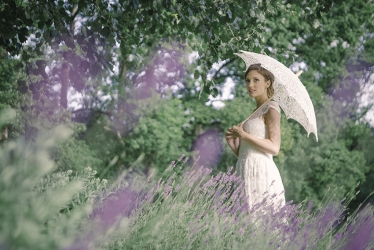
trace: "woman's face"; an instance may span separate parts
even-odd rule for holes
[[[263,97],[267,98],[267,89],[270,85],[270,80],[266,81],[263,75],[261,74],[256,70],[252,70],[248,72],[248,73],[245,80],[247,89],[250,96],[255,98],[258,97]]]

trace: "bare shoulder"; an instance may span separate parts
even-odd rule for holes
[[[274,107],[272,106],[269,107],[268,111],[264,114],[265,122],[266,124],[273,123],[280,123],[280,113],[279,106],[275,101]]]

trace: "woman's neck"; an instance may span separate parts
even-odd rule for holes
[[[256,106],[256,110],[257,109],[269,99],[266,95],[266,97],[260,96],[255,98],[257,108]]]

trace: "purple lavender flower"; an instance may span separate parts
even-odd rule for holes
[[[107,228],[118,220],[118,217],[123,216],[129,216],[137,207],[140,202],[141,198],[141,193],[133,191],[129,189],[121,189],[123,190],[118,190],[113,198],[108,198],[103,204],[100,208],[96,209],[91,217],[94,219],[98,220],[100,225],[103,230]]]
[[[195,224],[193,228],[192,226],[191,233],[191,234],[195,234],[196,233],[196,229],[197,229]]]
[[[362,210],[358,216],[358,224],[355,231],[351,234],[349,235],[351,236],[344,249],[353,249],[357,250],[366,249],[370,243],[374,241],[374,221],[372,208],[368,206]],[[347,232],[352,231],[353,225],[351,224],[349,228],[348,227]]]
[[[206,211],[201,211],[200,214],[195,218],[199,219],[202,218],[205,212]]]
[[[226,174],[224,174],[222,180],[221,178],[221,183],[225,184],[230,182],[231,178],[230,179],[230,175]]]
[[[313,242],[311,248],[313,250],[317,248],[315,247],[317,247],[315,242]]]
[[[175,176],[176,175],[175,171],[168,179],[166,183],[166,185],[170,185],[170,184]]]
[[[232,166],[231,165],[227,172],[230,173],[232,172],[230,171],[232,171],[234,167]]]
[[[182,219],[184,215],[184,213],[182,211],[179,215],[179,219]]]
[[[271,199],[274,199],[278,196],[275,192],[272,196],[271,194]]]
[[[275,181],[276,180],[273,180],[270,185],[271,187]]]
[[[185,154],[183,154],[179,157],[178,162],[180,162],[185,156]]]
[[[222,175],[222,172],[218,172],[220,173],[218,174],[215,176],[214,176],[211,178],[212,182],[213,184],[214,182],[214,185],[218,184],[220,179]]]
[[[215,193],[215,199],[218,200],[220,196],[222,193],[222,192],[219,188]]]
[[[323,238],[325,232],[331,225],[329,224],[334,224],[335,221],[339,219],[342,209],[341,205],[335,204],[330,204],[325,208],[324,212],[319,213],[323,215],[319,217],[317,222],[318,234],[320,238]]]
[[[309,214],[311,210],[313,205],[313,201],[309,201],[307,208],[306,213]]]
[[[187,161],[189,160],[189,157],[186,157],[183,162],[184,164],[188,162]]]
[[[336,234],[334,238],[335,238],[336,242],[337,241],[341,238],[343,234],[340,232]]]
[[[212,171],[212,169],[208,168],[204,168],[204,173],[205,175],[209,175]]]
[[[172,187],[167,184],[166,183],[164,190],[164,194],[163,194],[165,198],[168,198],[172,191]]]
[[[227,206],[224,205],[223,207],[222,205],[218,211],[218,214],[221,216],[228,211]],[[227,225],[228,227],[228,224]]]

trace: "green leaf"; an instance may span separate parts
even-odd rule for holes
[[[21,47],[22,45],[20,43],[16,43],[16,48],[19,53],[21,49]]]
[[[255,47],[254,50],[254,52],[259,53],[261,53],[261,48],[259,47]]]
[[[38,28],[41,29],[43,29],[44,25],[44,21],[40,20],[39,20],[38,24]]]
[[[217,88],[215,87],[213,87],[211,93],[214,98],[217,97],[219,92]]]
[[[197,79],[200,77],[200,74],[198,70],[195,70],[194,74],[194,78]]]
[[[132,0],[133,5],[135,9],[138,9],[139,7],[139,1],[137,0]]]
[[[204,87],[203,92],[209,95],[210,94],[211,94],[210,88],[210,84],[208,83],[209,82],[204,80]]]

